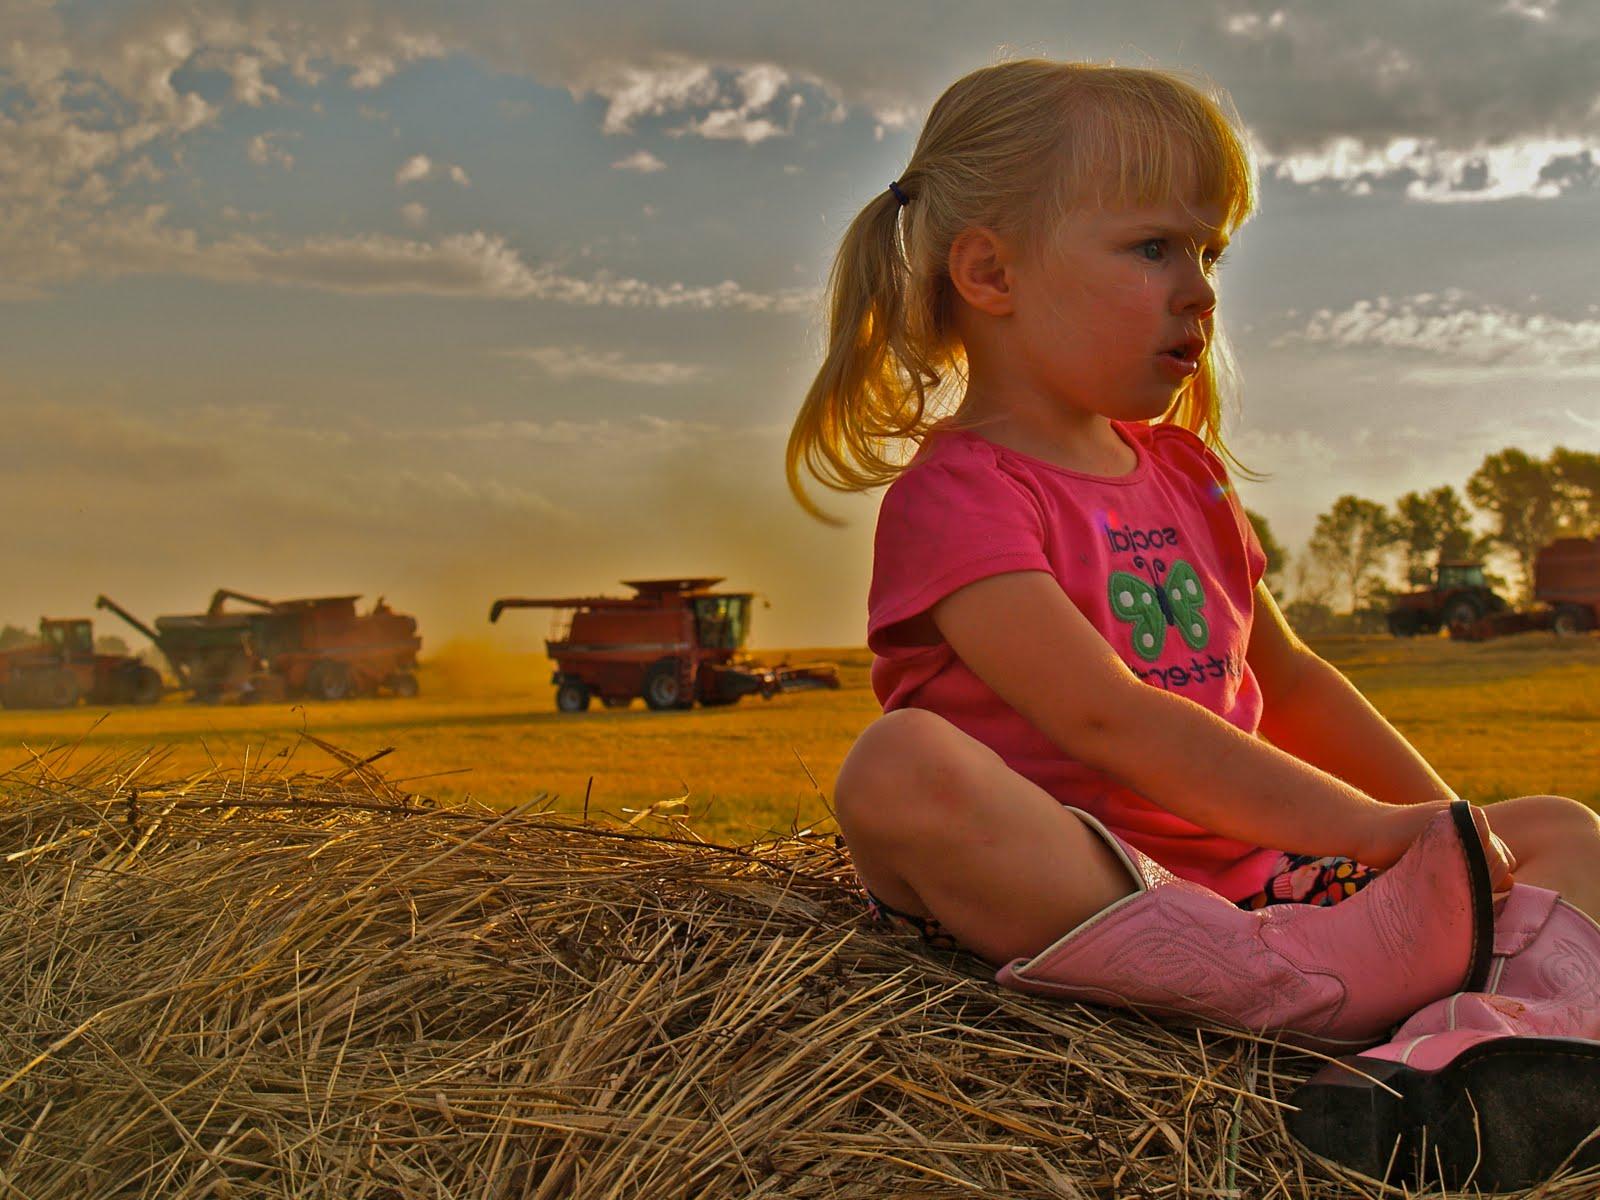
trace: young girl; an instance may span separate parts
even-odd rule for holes
[[[1227,478],[1219,417],[1230,366],[1217,315],[1217,271],[1230,237],[1254,209],[1253,171],[1241,137],[1216,100],[1167,72],[1018,60],[968,74],[936,101],[905,171],[863,209],[845,234],[831,278],[828,353],[790,436],[789,484],[809,511],[800,469],[843,491],[888,485],[878,521],[868,629],[875,691],[886,713],[858,738],[835,781],[836,815],[875,910],[998,964],[1027,959],[1151,884],[1134,852],[1244,908],[1345,902],[1391,867],[1457,797],[1343,677],[1292,634],[1262,580],[1264,556]],[[1516,881],[1559,892],[1586,913],[1600,912],[1600,819],[1578,803],[1544,795],[1504,801],[1473,815],[1498,888]]]

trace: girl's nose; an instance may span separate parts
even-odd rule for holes
[[[1185,280],[1174,297],[1173,307],[1177,313],[1192,313],[1203,318],[1210,316],[1217,306],[1217,295],[1214,283],[1206,271],[1194,264],[1186,274]]]

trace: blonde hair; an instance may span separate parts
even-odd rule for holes
[[[1037,249],[1068,213],[1087,206],[1162,203],[1186,186],[1197,200],[1221,209],[1225,234],[1237,228],[1255,208],[1255,176],[1250,154],[1223,99],[1165,71],[1034,59],[1007,62],[972,72],[951,85],[933,106],[898,185],[907,205],[887,189],[868,202],[844,234],[829,279],[827,353],[791,430],[785,462],[790,489],[808,513],[834,524],[805,494],[801,467],[834,491],[862,491],[888,483],[905,467],[901,452],[940,423],[966,368],[963,349],[953,330],[947,263],[952,242],[963,229],[982,225]],[[1161,419],[1193,431],[1232,462],[1220,432],[1222,397],[1232,386],[1232,358],[1218,326],[1200,369]]]

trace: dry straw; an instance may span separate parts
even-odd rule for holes
[[[1302,1155],[1284,1133],[1280,1105],[1316,1061],[1255,1040],[1003,993],[974,962],[931,955],[866,923],[848,887],[849,865],[831,837],[803,836],[739,849],[702,844],[680,825],[670,837],[556,819],[535,802],[509,813],[435,809],[332,746],[342,764],[329,773],[301,773],[288,755],[271,767],[174,779],[152,760],[43,755],[0,778],[0,1196],[31,1200],[107,1197],[417,1198],[604,1197],[1352,1197],[1385,1190]],[[1550,1198],[1594,1195],[1593,1177],[1546,1188]]]

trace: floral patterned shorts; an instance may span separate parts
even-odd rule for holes
[[[1295,903],[1329,907],[1354,895],[1378,877],[1381,871],[1345,857],[1292,854],[1282,854],[1260,892],[1236,902],[1239,908],[1252,911],[1274,905]],[[935,918],[918,916],[897,910],[863,887],[862,893],[870,915],[876,921],[915,932],[930,948],[944,950],[963,949]]]

